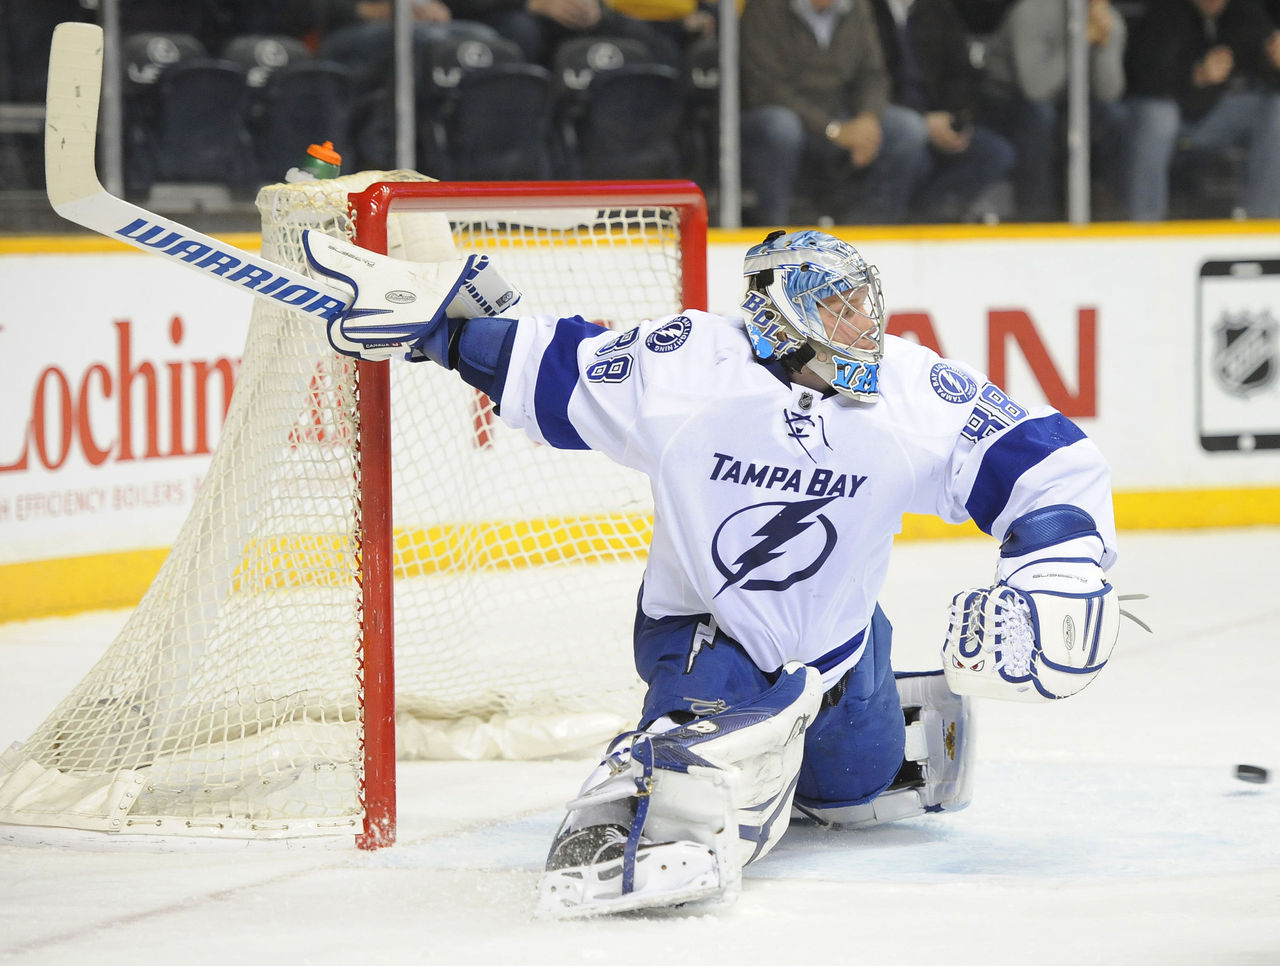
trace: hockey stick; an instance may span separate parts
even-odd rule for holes
[[[47,193],[54,211],[68,220],[148,252],[159,254],[202,274],[264,298],[269,298],[330,322],[342,314],[351,299],[350,293],[205,235],[106,192],[95,170],[95,153],[102,72],[103,37],[101,28],[93,24],[68,22],[55,27],[51,46],[46,103],[45,159]]]

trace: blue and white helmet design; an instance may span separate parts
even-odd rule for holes
[[[840,392],[860,401],[874,401],[878,395],[878,367],[882,352],[884,313],[878,271],[852,246],[828,234],[811,229],[788,234],[779,229],[748,251],[743,265],[749,291],[741,306],[756,355],[763,360],[775,359],[795,371],[807,366]]]

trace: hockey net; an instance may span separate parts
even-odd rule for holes
[[[592,453],[538,447],[497,420],[488,400],[434,365],[356,363],[330,350],[321,323],[261,298],[255,306],[233,398],[210,469],[187,520],[150,589],[101,659],[27,741],[0,755],[0,822],[113,832],[272,838],[353,832],[365,847],[394,839],[394,751],[405,757],[539,757],[589,748],[631,725],[640,701],[628,636],[653,515],[647,480]],[[429,260],[469,251],[488,251],[524,293],[523,313],[577,314],[615,328],[705,302],[705,209],[696,187],[683,183],[438,184],[409,172],[373,172],[310,184],[269,186],[260,192],[264,257],[303,269],[301,232],[316,228],[404,258]]]

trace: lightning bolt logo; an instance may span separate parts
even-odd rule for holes
[[[818,511],[836,497],[823,497],[796,502],[772,502],[754,505],[735,512],[718,527],[712,542],[712,556],[717,569],[726,579],[716,596],[735,584],[748,591],[767,590],[783,590],[815,574],[834,550],[837,538],[836,529],[827,516]],[[814,559],[781,578],[773,579],[758,577],[747,579],[749,575],[789,552],[788,543],[816,524],[822,526],[824,535],[823,545]],[[758,514],[764,508],[777,508],[751,535],[757,541],[736,556],[732,565],[726,564],[721,552],[722,543],[733,543],[733,531],[748,522],[739,519],[745,514]]]

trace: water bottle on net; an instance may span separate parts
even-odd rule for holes
[[[283,179],[288,183],[298,183],[335,178],[340,174],[342,158],[331,141],[326,141],[321,144],[310,144],[304,157],[298,166],[290,168]]]

